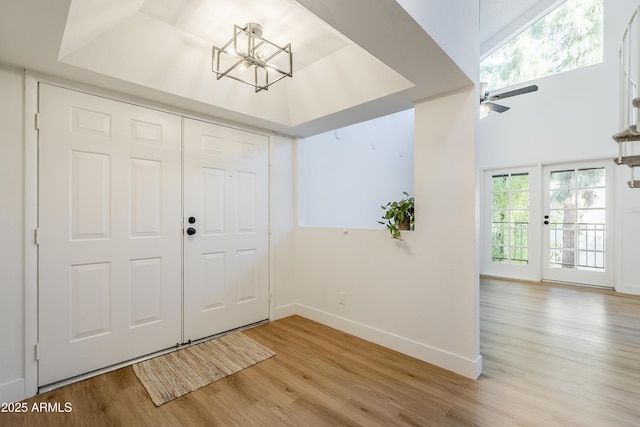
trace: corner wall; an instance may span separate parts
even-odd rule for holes
[[[397,350],[471,378],[477,378],[481,372],[481,358],[479,354],[478,287],[475,246],[475,121],[477,111],[475,87],[416,105],[415,116],[414,168],[415,172],[416,231],[404,233],[404,242],[393,241],[386,230],[350,230],[302,227],[296,229],[295,281],[298,287],[296,313],[336,328]],[[340,304],[340,293],[344,293],[344,304]]]

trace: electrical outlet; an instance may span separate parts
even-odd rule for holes
[[[346,305],[346,292],[344,291],[340,291],[339,290],[338,295],[339,304],[344,305]]]

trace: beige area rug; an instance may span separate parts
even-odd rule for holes
[[[176,398],[272,357],[275,353],[240,332],[236,332],[228,335],[135,364],[133,370],[146,389],[155,405],[159,406]]]

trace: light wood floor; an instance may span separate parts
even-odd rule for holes
[[[484,372],[479,381],[473,381],[296,316],[272,322],[246,331],[249,336],[277,352],[277,356],[232,376],[157,408],[153,404],[129,367],[25,400],[29,407],[35,402],[72,403],[72,413],[0,414],[0,425],[27,426],[260,426],[418,425],[423,426],[640,426],[640,298],[592,289],[511,282],[483,279],[481,285],[481,350]]]

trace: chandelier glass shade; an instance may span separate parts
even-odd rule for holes
[[[242,27],[234,25],[234,37],[221,47],[213,46],[212,59],[212,69],[218,80],[225,76],[255,87],[255,92],[266,90],[273,84],[286,77],[292,77],[293,60],[290,43],[282,47],[261,37],[263,33],[261,25],[254,23],[249,23]]]

